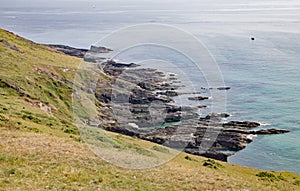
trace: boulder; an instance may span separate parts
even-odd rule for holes
[[[214,151],[201,151],[193,149],[185,149],[185,153],[186,152],[190,154],[201,156],[214,159],[222,161],[227,162],[227,158],[232,154],[226,153],[225,153]]]

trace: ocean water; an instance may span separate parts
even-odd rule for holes
[[[248,120],[259,121],[266,125],[261,128],[277,128],[291,130],[288,134],[279,135],[259,136],[243,150],[228,159],[230,163],[238,164],[257,168],[300,173],[300,53],[300,2],[296,0],[285,1],[281,0],[252,1],[240,0],[212,0],[190,0],[186,1],[172,0],[163,1],[133,0],[126,1],[116,0],[109,1],[93,0],[84,1],[80,0],[45,1],[31,0],[27,1],[17,0],[3,0],[0,7],[0,27],[14,32],[20,35],[40,43],[54,43],[87,48],[105,36],[122,27],[138,24],[151,23],[159,23],[173,25],[189,32],[194,35],[204,43],[220,67],[226,85],[233,88],[227,92],[227,102],[226,111],[232,114],[230,120]],[[187,68],[187,73],[194,74],[193,68]],[[255,37],[254,41],[250,41],[250,37]],[[195,83],[199,83],[195,77]]]

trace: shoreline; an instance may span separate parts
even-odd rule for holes
[[[236,152],[245,148],[249,143],[253,142],[253,136],[264,135],[288,133],[288,130],[272,129],[264,129],[254,130],[259,127],[263,127],[262,123],[247,121],[237,121],[221,122],[231,116],[227,113],[215,114],[217,113],[211,113],[201,118],[198,111],[208,106],[201,104],[201,101],[210,99],[209,97],[196,95],[204,92],[178,92],[178,83],[173,83],[181,79],[176,79],[176,74],[166,74],[154,69],[146,68],[139,69],[138,65],[119,63],[108,59],[104,64],[103,72],[115,79],[120,77],[124,71],[132,71],[130,79],[121,79],[136,89],[129,101],[132,117],[124,119],[120,115],[118,120],[114,119],[114,123],[98,125],[101,128],[111,131],[131,136],[135,136],[142,139],[160,144],[173,148],[180,149],[188,153],[215,159],[225,161]],[[77,49],[72,47],[61,45],[45,45],[65,54],[82,58],[88,62],[96,63],[105,59],[92,55],[95,53],[104,53],[112,50],[102,47],[91,46],[91,50],[83,49]],[[152,121],[152,117],[148,109],[153,101],[158,101],[163,102],[166,108],[156,108],[159,114],[166,109],[165,118],[159,123],[162,128],[152,128],[156,122]],[[101,92],[96,95],[98,100],[106,103],[111,107],[113,104],[111,88],[112,84],[105,84],[106,88],[106,92]],[[175,106],[173,98],[181,95],[191,95],[187,99],[198,104],[194,107],[188,106]],[[209,149],[201,147],[203,137],[208,133],[219,134],[213,138],[216,139]],[[201,89],[207,91],[213,89],[220,91],[230,91],[231,87],[209,87]],[[180,121],[181,125],[175,125],[165,126],[165,123],[175,123]],[[141,77],[145,79],[145,83],[138,83]],[[110,112],[110,119],[114,118],[112,110]],[[148,81],[149,77],[156,82]],[[123,105],[113,106],[119,108]],[[120,126],[120,121],[124,122]]]

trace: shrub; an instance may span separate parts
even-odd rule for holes
[[[78,142],[82,142],[84,141],[80,138],[82,137],[75,137],[74,140]]]
[[[63,132],[65,133],[72,134],[76,135],[79,134],[78,130],[77,129],[67,128],[63,128]]]
[[[269,172],[263,171],[264,172],[260,172],[257,174],[255,175],[259,177],[263,180],[276,181],[282,180],[284,180],[286,179],[282,176],[281,175],[277,176],[274,174]]]
[[[8,176],[15,175],[16,173],[16,169],[14,168],[10,169],[8,169],[5,171],[5,175]]]
[[[39,133],[40,131],[38,128],[34,127],[23,126],[23,128],[27,130],[32,132]]]
[[[300,180],[295,180],[293,184],[299,186],[300,186]]]
[[[42,122],[40,119],[30,114],[24,114],[22,117],[23,120],[29,120],[39,124]]]
[[[203,162],[203,166],[210,168],[215,169],[223,168],[224,166],[217,162],[211,159],[209,159],[204,161]]]
[[[6,122],[9,121],[8,118],[4,117],[6,116],[0,115],[0,121]]]
[[[138,147],[136,147],[134,148],[137,153],[145,156],[153,157],[155,155],[153,153],[145,149]]]

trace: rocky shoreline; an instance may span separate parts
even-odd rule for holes
[[[253,141],[253,136],[258,135],[287,133],[287,130],[269,129],[264,129],[256,130],[260,125],[259,123],[246,121],[235,121],[223,122],[223,119],[230,117],[230,114],[224,113],[211,113],[204,117],[199,115],[199,110],[208,107],[200,102],[204,100],[209,100],[208,96],[197,96],[202,92],[179,92],[178,90],[181,86],[175,74],[166,74],[154,69],[146,68],[139,68],[138,65],[131,63],[130,64],[118,63],[112,60],[103,61],[101,68],[111,79],[110,83],[100,84],[96,87],[95,95],[98,100],[106,104],[105,112],[109,115],[109,120],[103,121],[97,126],[106,130],[136,137],[177,149],[181,149],[190,154],[199,155],[224,161],[227,161],[227,157],[244,148]],[[92,54],[97,52],[104,53],[112,50],[101,47],[92,47],[90,51],[86,50],[57,45],[49,45],[50,47],[69,55],[83,58],[87,61],[96,62],[98,58]],[[183,94],[188,94],[192,96],[187,98],[195,103],[196,106],[192,107],[188,106],[176,106],[174,103],[174,98]],[[230,90],[230,87],[215,87],[217,91],[224,91]],[[212,89],[208,87],[202,90],[207,90]]]
[[[119,116],[115,124],[110,126],[100,126],[107,130],[136,137],[177,149],[181,149],[190,154],[199,155],[224,161],[227,161],[227,157],[240,150],[244,149],[247,145],[253,141],[253,135],[274,134],[287,133],[289,131],[273,129],[254,130],[261,125],[257,122],[241,121],[230,121],[224,124],[222,119],[229,117],[230,115],[226,113],[217,114],[213,113],[203,117],[198,114],[199,106],[194,107],[173,105],[173,98],[180,95],[177,91],[179,86],[174,81],[174,76],[169,80],[170,77],[156,70],[150,69],[139,69],[132,65],[121,64],[117,64],[113,61],[105,62],[104,72],[109,75],[119,79],[122,74],[122,82],[116,86],[112,87],[121,91],[122,87],[132,87],[130,95],[126,95],[126,93],[118,92],[113,93],[109,92],[110,96],[116,96],[115,93],[125,96],[124,102],[115,99],[108,102],[110,108],[120,108],[126,104],[130,109],[129,115]],[[205,96],[196,96],[196,97],[187,98],[198,103],[209,98]],[[96,94],[99,101],[107,101],[107,91],[102,94]],[[158,101],[162,103],[154,108],[155,112],[151,112],[151,109],[153,101]],[[122,72],[126,70],[131,78],[124,77]],[[207,143],[210,144],[208,149],[202,146]],[[208,140],[204,139],[214,139],[212,143]],[[163,115],[163,119],[158,118]],[[141,78],[144,80],[140,83]],[[225,89],[218,89],[221,91]]]

